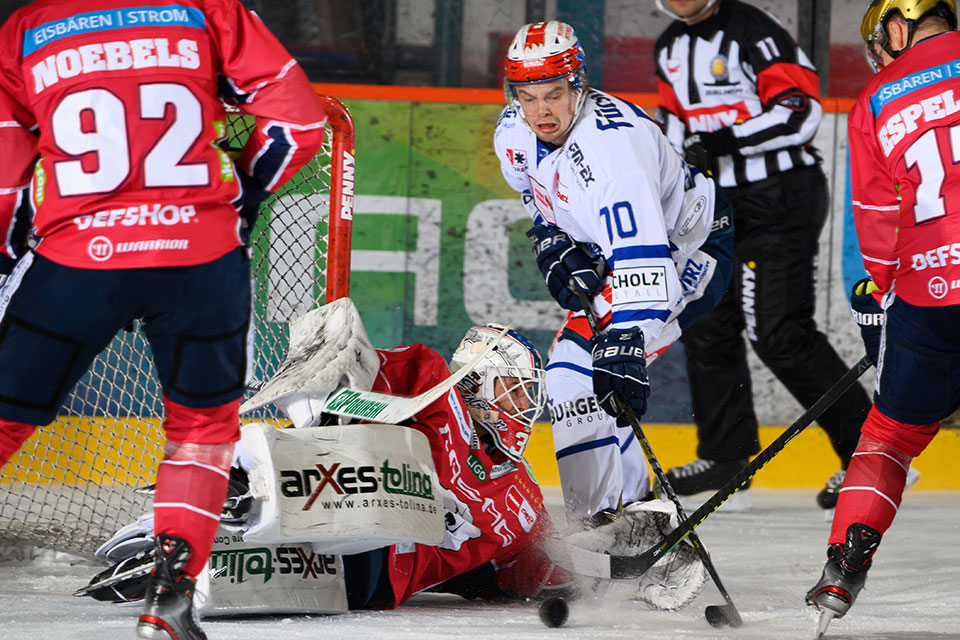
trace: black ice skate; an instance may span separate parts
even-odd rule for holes
[[[840,469],[826,481],[825,487],[818,494],[816,498],[818,505],[828,512],[825,519],[829,521],[832,519],[832,511],[836,506],[841,488],[844,480],[846,471],[844,469]],[[905,490],[913,486],[918,480],[920,474],[912,466],[908,470],[905,481]]]
[[[835,508],[846,473],[845,469],[840,469],[826,481],[825,487],[819,492],[816,498],[818,504],[822,509],[830,510]]]
[[[191,554],[189,544],[182,538],[160,534],[155,540],[156,560],[153,572],[146,589],[144,611],[138,620],[137,633],[139,638],[154,640],[206,640],[206,636],[201,629],[193,604],[195,581],[181,571]]]
[[[748,463],[746,459],[722,462],[698,458],[690,463],[668,469],[666,475],[675,492],[681,499],[681,503],[684,509],[695,510],[703,501],[684,497],[708,491],[715,492],[721,488]],[[750,485],[749,480],[745,485],[721,505],[720,509],[726,511],[745,511],[750,509],[751,504],[747,491]],[[654,493],[662,500],[667,496],[660,486],[659,479],[654,485]]]
[[[831,545],[827,552],[828,558],[821,577],[817,584],[807,592],[805,599],[808,605],[817,607],[821,612],[816,634],[817,639],[821,638],[830,622],[835,618],[842,618],[853,604],[857,596],[864,585],[867,571],[872,563],[872,557],[881,539],[881,534],[874,529],[860,523],[854,523],[847,528],[845,545],[836,544]]]

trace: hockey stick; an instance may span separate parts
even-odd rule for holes
[[[725,587],[708,553],[697,534],[691,530],[688,536],[691,543],[725,601],[724,605],[708,607],[705,614],[709,623],[716,627],[726,624],[736,627],[742,626],[742,619],[733,601]],[[627,419],[642,449],[646,459],[670,501],[675,505],[679,518],[684,522],[687,517],[678,497],[671,485],[650,444],[632,408],[618,392],[616,399],[621,412]],[[571,279],[569,286],[578,296],[594,337],[601,333],[595,311],[585,292],[578,288]]]
[[[351,418],[362,419],[388,424],[400,424],[411,418],[445,394],[467,375],[474,370],[512,328],[506,325],[500,332],[486,347],[464,366],[434,387],[415,397],[399,396],[376,392],[344,388],[332,394],[323,405],[322,412]],[[262,405],[250,401],[241,408],[241,414],[254,409]],[[249,388],[259,392],[267,383],[263,382],[258,385],[250,384]]]
[[[617,556],[591,552],[573,545],[563,545],[557,552],[567,556],[567,561],[581,574],[593,577],[623,579],[639,577],[662,558],[664,554],[686,537],[723,503],[746,483],[794,438],[815,420],[855,383],[873,365],[869,357],[864,356],[777,438],[688,517],[656,546],[638,555],[628,556]]]

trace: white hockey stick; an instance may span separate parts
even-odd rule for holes
[[[388,424],[399,424],[411,418],[446,393],[468,374],[473,371],[488,354],[492,351],[512,327],[507,326],[479,353],[466,365],[433,388],[415,397],[396,396],[377,392],[343,389],[331,396],[324,405],[323,412],[355,418],[365,419]]]
[[[348,389],[342,389],[332,394],[323,404],[321,412],[352,418],[369,420],[387,424],[400,424],[414,416],[446,393],[468,374],[476,368],[480,363],[499,343],[511,328],[507,326],[479,353],[468,363],[433,388],[415,397],[393,395],[378,392]],[[258,385],[249,385],[254,391]]]

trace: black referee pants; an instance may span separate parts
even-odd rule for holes
[[[740,460],[760,451],[745,344],[742,336],[744,329],[755,353],[804,407],[809,408],[848,368],[814,323],[814,271],[820,233],[825,222],[828,204],[826,180],[819,166],[795,169],[743,187],[723,190],[734,211],[734,272],[730,287],[716,308],[688,328],[681,339],[685,348],[695,424],[698,429],[698,457],[718,461]],[[860,428],[872,404],[863,388],[858,383],[818,419],[845,467],[857,444]]]

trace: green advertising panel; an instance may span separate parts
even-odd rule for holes
[[[565,314],[548,294],[524,234],[531,222],[516,193],[504,181],[493,146],[493,134],[502,106],[493,104],[426,103],[395,101],[347,100],[357,128],[357,174],[351,281],[351,294],[362,315],[370,338],[378,348],[422,342],[448,357],[470,325],[494,321],[511,325],[529,337],[545,356]],[[663,400],[652,414],[661,421],[688,421],[689,401],[681,348],[678,344],[659,360],[652,375]]]

